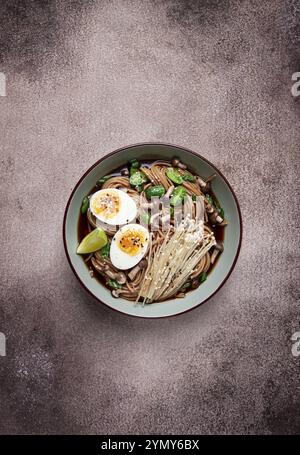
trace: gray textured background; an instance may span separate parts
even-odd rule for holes
[[[7,357],[0,357],[1,405],[0,433],[300,433],[300,358],[292,358],[290,336],[300,328],[298,280],[299,204],[299,100],[291,96],[291,74],[300,70],[299,1],[276,0],[262,1],[173,0],[161,1],[29,1],[2,0],[0,8],[0,70],[7,75],[7,96],[0,99],[1,143],[1,285],[0,330],[7,335]],[[220,292],[202,307],[182,316],[165,320],[139,320],[120,315],[97,303],[82,290],[69,268],[62,246],[62,217],[69,194],[82,173],[104,154],[123,145],[150,140],[180,144],[201,152],[227,176],[238,196],[244,218],[244,238],[240,258],[232,275]]]

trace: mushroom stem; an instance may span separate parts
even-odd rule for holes
[[[128,276],[132,282],[135,279],[139,271],[143,269],[147,268],[148,263],[147,259],[143,258],[128,274]]]
[[[207,185],[206,183],[201,177],[197,176],[196,179],[196,180],[199,185],[201,189],[201,190],[205,190]]]
[[[126,283],[126,275],[122,272],[116,272],[112,270],[111,269],[107,263],[104,267],[104,274],[110,278],[115,280],[117,283],[121,285]]]
[[[222,241],[218,241],[215,245],[214,248],[218,250],[219,252],[223,252],[224,250],[224,245]]]
[[[93,257],[92,256],[91,261],[93,266],[96,270],[97,271],[102,274],[104,274],[104,270],[103,268],[97,260]]]
[[[213,265],[216,259],[219,254],[219,253],[223,252],[224,248],[224,246],[223,242],[220,241],[215,244],[213,252],[210,259]]]
[[[222,223],[223,219],[221,216],[220,218],[220,216],[216,210],[215,210],[209,214],[209,218],[212,224],[217,224],[215,223],[219,224]]]
[[[211,190],[211,181],[208,179],[213,178],[212,176],[207,179],[209,180],[204,181],[201,177],[197,176],[196,180],[200,187],[202,192],[205,193],[210,192]]]
[[[220,216],[218,211],[208,202],[206,198],[204,198],[205,203],[207,212],[210,220],[212,224],[220,224],[223,222],[223,218]]]
[[[119,297],[122,290],[120,289],[113,289],[111,292],[112,296],[116,298],[117,298]]]
[[[215,249],[212,254],[210,260],[211,264],[214,264],[215,261],[217,256],[218,256],[219,252],[217,249]]]
[[[177,158],[173,158],[172,161],[172,165],[173,167],[177,167],[183,170],[186,170],[187,168],[188,167]]]
[[[213,174],[211,175],[207,178],[205,182],[207,183],[212,181],[216,176],[216,174]]]

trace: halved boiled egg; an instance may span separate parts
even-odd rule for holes
[[[125,270],[132,268],[143,258],[147,251],[150,240],[150,235],[148,230],[144,226],[137,224],[128,224],[119,229],[112,240],[110,251],[110,258],[113,265],[118,269]]]
[[[128,223],[136,217],[137,213],[137,207],[135,202],[126,192],[113,188],[106,189],[103,189],[96,192],[90,197],[90,209],[94,216],[101,221],[111,225],[120,225]]]

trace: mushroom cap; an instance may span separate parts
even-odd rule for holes
[[[211,190],[211,181],[207,181],[206,183],[205,190],[206,192],[210,192]]]
[[[111,292],[112,296],[116,298],[117,298],[119,297],[120,289],[113,289]]]
[[[210,221],[212,224],[216,224],[217,222],[218,212],[214,211],[211,213],[209,213],[209,217]]]
[[[195,289],[199,287],[200,285],[199,279],[197,278],[195,278],[192,282],[192,286],[191,284],[192,289]]]
[[[116,280],[118,284],[125,284],[126,282],[126,276],[123,272],[119,272],[115,274],[115,280]]]

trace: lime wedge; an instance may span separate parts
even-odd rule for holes
[[[77,254],[85,254],[94,252],[104,247],[107,243],[107,238],[106,234],[104,230],[100,228],[97,228],[92,231],[86,236],[84,238],[79,245],[77,249]]]

